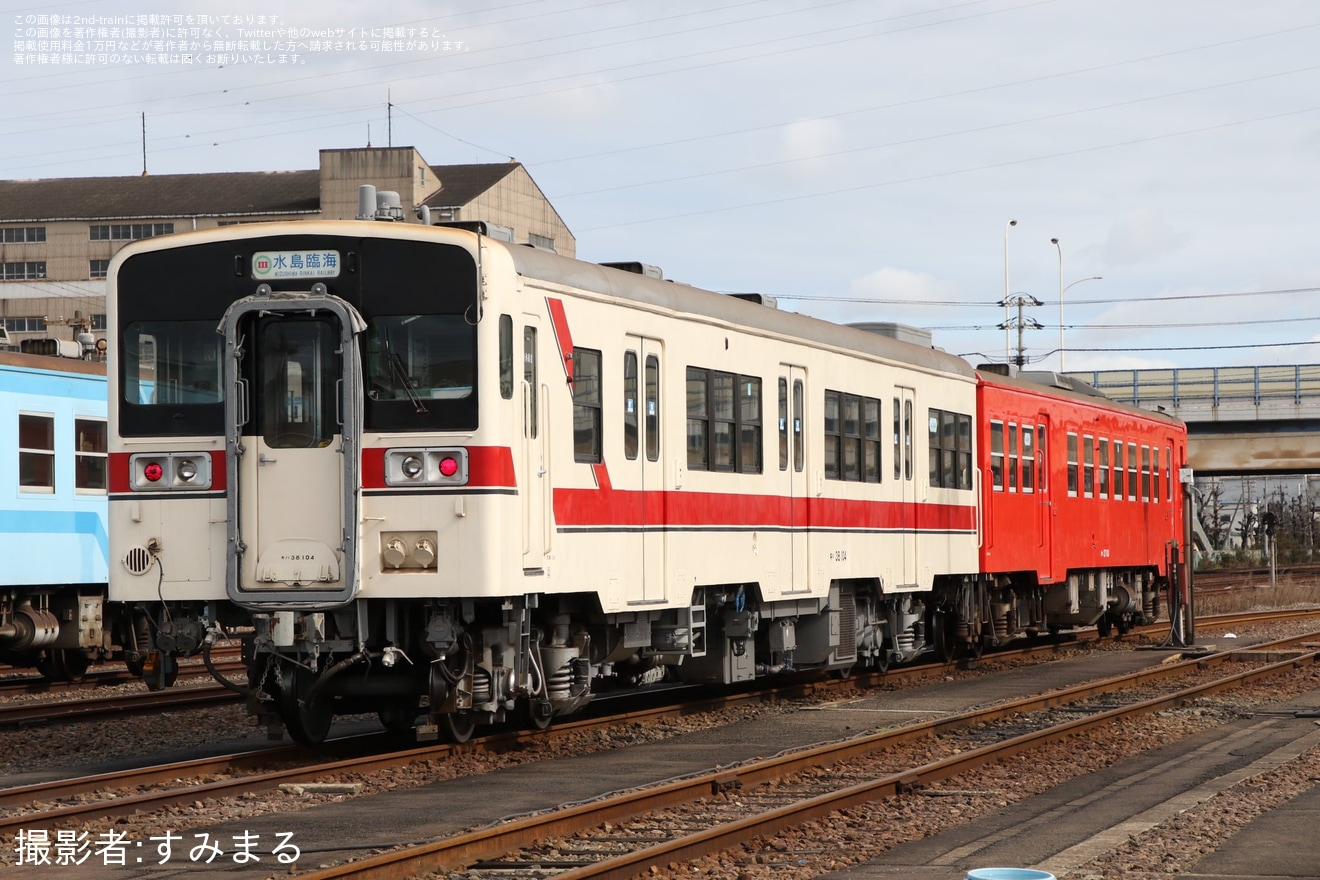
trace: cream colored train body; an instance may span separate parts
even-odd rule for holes
[[[603,690],[663,680],[725,683],[796,671],[878,666],[956,647],[956,596],[934,592],[937,583],[978,571],[975,374],[964,361],[926,347],[615,268],[575,261],[463,229],[376,222],[254,224],[137,242],[110,267],[111,598],[148,610],[162,668],[226,634],[244,633],[249,690],[260,713],[301,741],[319,742],[336,714],[374,709],[388,726],[465,738],[479,725],[518,715],[537,725],[573,711]],[[953,479],[928,479],[941,444],[956,465]]]

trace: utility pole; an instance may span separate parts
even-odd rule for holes
[[[1016,307],[1016,318],[1007,320],[1001,327],[1007,332],[1010,328],[1017,328],[1017,353],[1012,362],[1020,368],[1026,364],[1024,336],[1025,329],[1042,329],[1042,325],[1033,318],[1024,316],[1023,309],[1028,306],[1037,307],[1043,305],[1041,301],[1028,294],[1017,294],[1006,298],[1003,302],[1007,315],[1009,308]]]

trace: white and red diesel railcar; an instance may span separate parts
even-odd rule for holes
[[[932,650],[946,655],[1018,633],[1131,617],[1126,606],[1088,601],[1093,583],[1115,596],[1134,584],[1151,590],[1164,573],[1162,559],[1119,559],[1090,553],[1075,580],[1065,557],[1028,565],[1008,550],[1012,512],[1000,500],[978,397],[1026,397],[1028,383],[981,380],[966,362],[939,351],[726,296],[494,240],[476,231],[397,223],[303,222],[248,225],[140,241],[123,250],[110,267],[111,596],[153,615],[155,645],[163,658],[200,651],[223,631],[244,630],[250,689],[259,712],[303,742],[320,741],[335,714],[376,710],[385,724],[467,738],[477,725],[519,716],[536,725],[580,708],[598,690],[664,680],[729,683],[787,671],[882,667]],[[1063,414],[1048,420],[1052,512],[1032,508],[1042,527],[1056,532],[1065,514]],[[1032,421],[1066,398],[1052,391],[1033,402]],[[1126,442],[1145,436],[1112,429],[1087,435]],[[1144,507],[1124,501],[1106,527]],[[1014,567],[984,569],[1003,551]],[[1179,423],[1153,416],[1176,441]]]

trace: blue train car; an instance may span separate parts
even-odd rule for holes
[[[134,633],[110,619],[105,603],[108,570],[106,365],[78,358],[0,351],[0,559],[0,662],[23,667],[35,666],[52,678],[78,678],[92,662],[117,652],[125,634],[131,643]]]

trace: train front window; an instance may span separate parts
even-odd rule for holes
[[[130,324],[125,332],[123,390],[124,399],[129,403],[144,405],[206,404],[221,402],[221,378],[220,339],[213,321],[181,321],[177,322],[142,322]]]
[[[337,430],[336,403],[338,364],[333,352],[338,342],[332,326],[321,321],[272,321],[259,329],[259,349],[261,353],[257,376],[261,390],[261,418],[260,431],[267,444],[273,448],[319,448],[328,446]]]
[[[222,371],[222,337],[216,332],[216,322],[210,319],[189,321],[145,321],[128,323],[122,334],[120,386],[121,433],[130,436],[161,434],[172,435],[221,433],[223,420]]]
[[[365,340],[364,353],[368,398],[378,401],[407,401],[424,413],[429,401],[467,398],[473,394],[475,373],[475,329],[460,315],[402,315],[373,317],[370,321]]]

